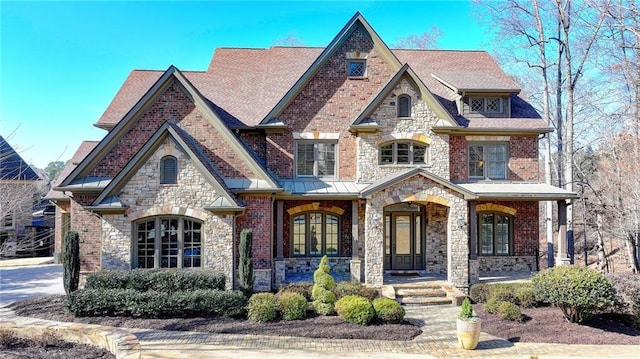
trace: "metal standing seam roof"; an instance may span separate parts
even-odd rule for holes
[[[285,193],[289,193],[293,195],[312,196],[352,196],[357,197],[363,189],[370,184],[364,183],[357,183],[354,181],[347,181],[312,179],[305,180],[299,179],[294,180],[281,180],[279,182]]]
[[[489,181],[479,181],[481,182],[463,183],[458,183],[459,186],[476,194],[479,199],[490,199],[499,200],[497,199],[524,200],[530,199],[537,200],[551,200],[574,199],[579,197],[576,193],[557,187],[543,183],[521,182]]]

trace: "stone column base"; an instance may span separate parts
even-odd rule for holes
[[[284,261],[275,261],[275,286],[278,287],[284,283],[285,282],[286,274],[286,262]]]
[[[558,266],[566,265],[570,265],[570,258],[566,257],[556,257],[555,260],[556,262],[554,263]]]
[[[363,282],[362,260],[358,258],[355,258],[350,260],[350,273],[351,281]]]
[[[255,292],[266,292],[271,291],[271,269],[254,269],[254,277],[255,279],[253,288]]]
[[[471,285],[479,283],[479,281],[480,263],[478,259],[470,259],[469,262],[469,285]]]

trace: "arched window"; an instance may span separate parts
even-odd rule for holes
[[[427,152],[428,146],[424,143],[405,141],[396,141],[392,142],[389,142],[380,146],[379,164],[398,164],[421,165],[425,165],[427,162],[428,153]]]
[[[160,184],[177,184],[177,159],[173,156],[164,156],[160,161]]]
[[[133,267],[142,268],[178,268],[201,267],[202,229],[202,223],[188,218],[178,217],[156,217],[139,221],[134,224],[134,231],[135,244],[134,248],[136,261]]]
[[[400,117],[411,117],[411,100],[410,96],[406,95],[400,95],[398,98],[398,107],[397,105],[398,112],[397,116]]]
[[[292,256],[321,256],[326,254],[328,256],[339,256],[340,232],[340,226],[339,217],[328,213],[318,212],[312,212],[292,217]]]
[[[486,212],[478,214],[478,229],[479,255],[511,255],[513,246],[513,217],[505,214],[499,213]]]

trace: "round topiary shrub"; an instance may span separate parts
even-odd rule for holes
[[[338,314],[345,322],[362,325],[367,325],[372,320],[375,315],[375,311],[371,303],[366,298],[356,295],[347,295],[336,302],[335,307]]]
[[[278,302],[276,296],[272,293],[257,293],[250,297],[247,307],[249,319],[258,322],[268,322],[276,319],[277,315]]]
[[[389,298],[384,297],[380,297],[373,300],[372,304],[374,308],[375,312],[375,317],[380,321],[384,323],[391,323],[395,324],[400,323],[404,320],[405,315],[405,311],[403,307],[396,301]]]
[[[324,315],[330,315],[334,313],[334,307],[336,300],[336,296],[332,291],[335,286],[335,280],[329,273],[330,269],[328,263],[328,258],[325,254],[321,260],[318,268],[314,273],[314,285],[312,290],[313,306],[317,314]]]
[[[489,296],[490,290],[487,284],[485,283],[481,283],[479,284],[475,284],[470,288],[469,295],[470,299],[475,303],[483,303],[487,301]]]
[[[516,321],[520,322],[523,317],[522,313],[520,309],[516,304],[510,302],[502,301],[497,308],[497,314],[501,319],[506,320]]]
[[[581,322],[585,320],[596,311],[603,310],[616,303],[616,293],[614,288],[607,278],[595,270],[587,267],[570,265],[572,266],[560,266],[544,270],[532,278],[536,299],[546,303],[554,304],[561,309],[566,319],[572,322]]]
[[[499,306],[501,302],[497,299],[494,297],[486,301],[487,302],[482,305],[483,312],[484,311],[491,314],[496,314]]]
[[[278,297],[278,302],[280,310],[281,310],[282,318],[287,321],[304,319],[306,317],[307,301],[304,296],[298,293],[290,292],[283,292]]]

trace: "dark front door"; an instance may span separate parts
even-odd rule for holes
[[[409,270],[424,269],[422,257],[422,220],[421,211],[415,212],[387,212],[385,215],[385,269],[390,270]]]

